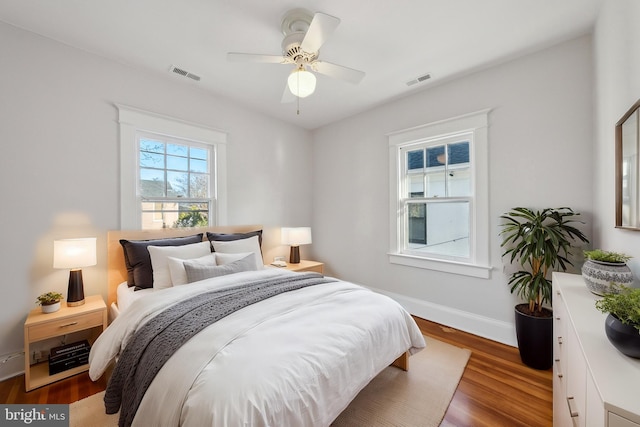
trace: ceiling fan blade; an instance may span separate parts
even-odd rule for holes
[[[306,52],[317,52],[324,43],[333,33],[339,24],[341,19],[319,12],[314,15],[314,17],[301,44],[301,49]]]
[[[361,71],[346,67],[323,61],[315,61],[311,68],[319,73],[334,78],[346,81],[357,85],[364,77],[365,73]]]
[[[281,103],[291,103],[295,101],[296,97],[289,89],[288,84],[285,84],[283,94],[281,99]]]
[[[277,55],[268,55],[254,54],[244,53],[230,52],[226,54],[228,60],[234,62],[244,62],[267,63],[285,63],[284,57]]]

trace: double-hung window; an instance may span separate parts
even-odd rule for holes
[[[182,140],[145,132],[138,132],[137,140],[139,165],[138,169],[137,190],[140,199],[141,223],[142,229],[208,226],[214,202],[210,189],[212,170],[212,147],[194,141]]]
[[[394,263],[480,277],[489,277],[488,232],[490,225],[488,221],[487,121],[488,111],[465,116],[389,134],[391,182],[391,238],[390,261]]]
[[[142,229],[192,227],[226,224],[226,133],[196,124],[124,106],[118,105],[121,143],[121,229]]]

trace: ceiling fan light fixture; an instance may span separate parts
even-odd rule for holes
[[[316,82],[316,78],[314,74],[308,71],[304,67],[300,67],[293,70],[288,79],[288,86],[291,93],[300,98],[304,98],[312,94],[315,90]]]

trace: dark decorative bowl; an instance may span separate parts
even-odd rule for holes
[[[640,358],[640,331],[632,326],[624,324],[611,314],[609,314],[605,321],[605,331],[609,340],[617,350],[626,355],[633,358]]]

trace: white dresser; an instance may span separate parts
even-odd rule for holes
[[[607,315],[598,311],[594,305],[598,298],[587,289],[580,275],[553,272],[553,291],[554,333],[554,378],[553,383],[554,427],[574,426],[587,427],[595,426],[616,427],[640,427],[640,360],[627,357],[616,350],[607,339],[604,329],[604,322]]]

